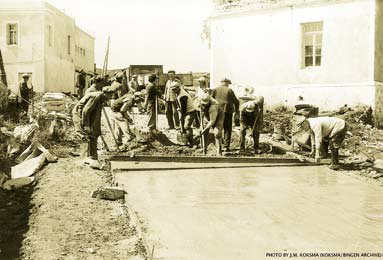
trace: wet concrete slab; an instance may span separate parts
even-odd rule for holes
[[[308,253],[315,252],[381,252],[383,240],[383,214],[382,187],[366,183],[348,176],[330,171],[324,166],[318,167],[270,167],[227,169],[196,169],[176,170],[142,171],[116,172],[116,180],[127,192],[127,202],[138,214],[142,219],[148,236],[148,244],[151,249],[154,244],[154,259],[231,259],[266,259],[266,253],[285,252]]]

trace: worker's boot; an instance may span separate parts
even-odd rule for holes
[[[256,154],[260,154],[261,152],[260,148],[259,150],[259,133],[258,135],[256,134],[255,133],[254,140],[254,153]]]
[[[215,143],[216,143],[217,151],[217,155],[222,155],[222,143],[221,139],[216,138]]]
[[[332,160],[331,165],[328,167],[333,170],[338,170],[340,169],[339,160],[339,153],[338,149],[333,148],[335,149],[331,150]]]
[[[194,144],[193,139],[193,133],[192,129],[187,129],[186,132],[186,137],[190,148],[192,148]]]

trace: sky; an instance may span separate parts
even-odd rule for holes
[[[179,72],[207,72],[209,68],[209,51],[207,43],[202,41],[201,36],[203,20],[209,15],[211,8],[210,0],[46,0],[52,4],[74,18],[78,26],[95,37],[95,59],[97,66],[102,68],[104,60],[108,35],[111,40],[110,44],[109,69],[123,68],[133,64],[155,64],[164,65],[164,71],[173,69]]]

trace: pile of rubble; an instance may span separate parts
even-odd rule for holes
[[[0,187],[7,190],[14,190],[27,185],[32,184],[35,180],[34,175],[47,163],[56,162],[58,159],[57,154],[61,155],[61,149],[56,149],[58,144],[64,149],[68,150],[68,143],[73,146],[74,140],[71,134],[73,130],[70,112],[75,100],[60,93],[46,93],[39,101],[35,103],[33,115],[29,115],[30,123],[19,125],[12,124],[8,122],[2,122],[0,126],[0,161],[2,165],[0,169]],[[48,150],[55,150],[55,155]]]

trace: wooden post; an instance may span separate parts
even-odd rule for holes
[[[204,134],[202,134],[201,137],[201,143],[203,151],[204,156],[206,154],[205,145],[205,141]],[[202,111],[200,111],[200,119],[201,133],[204,128],[204,119],[202,115]]]

